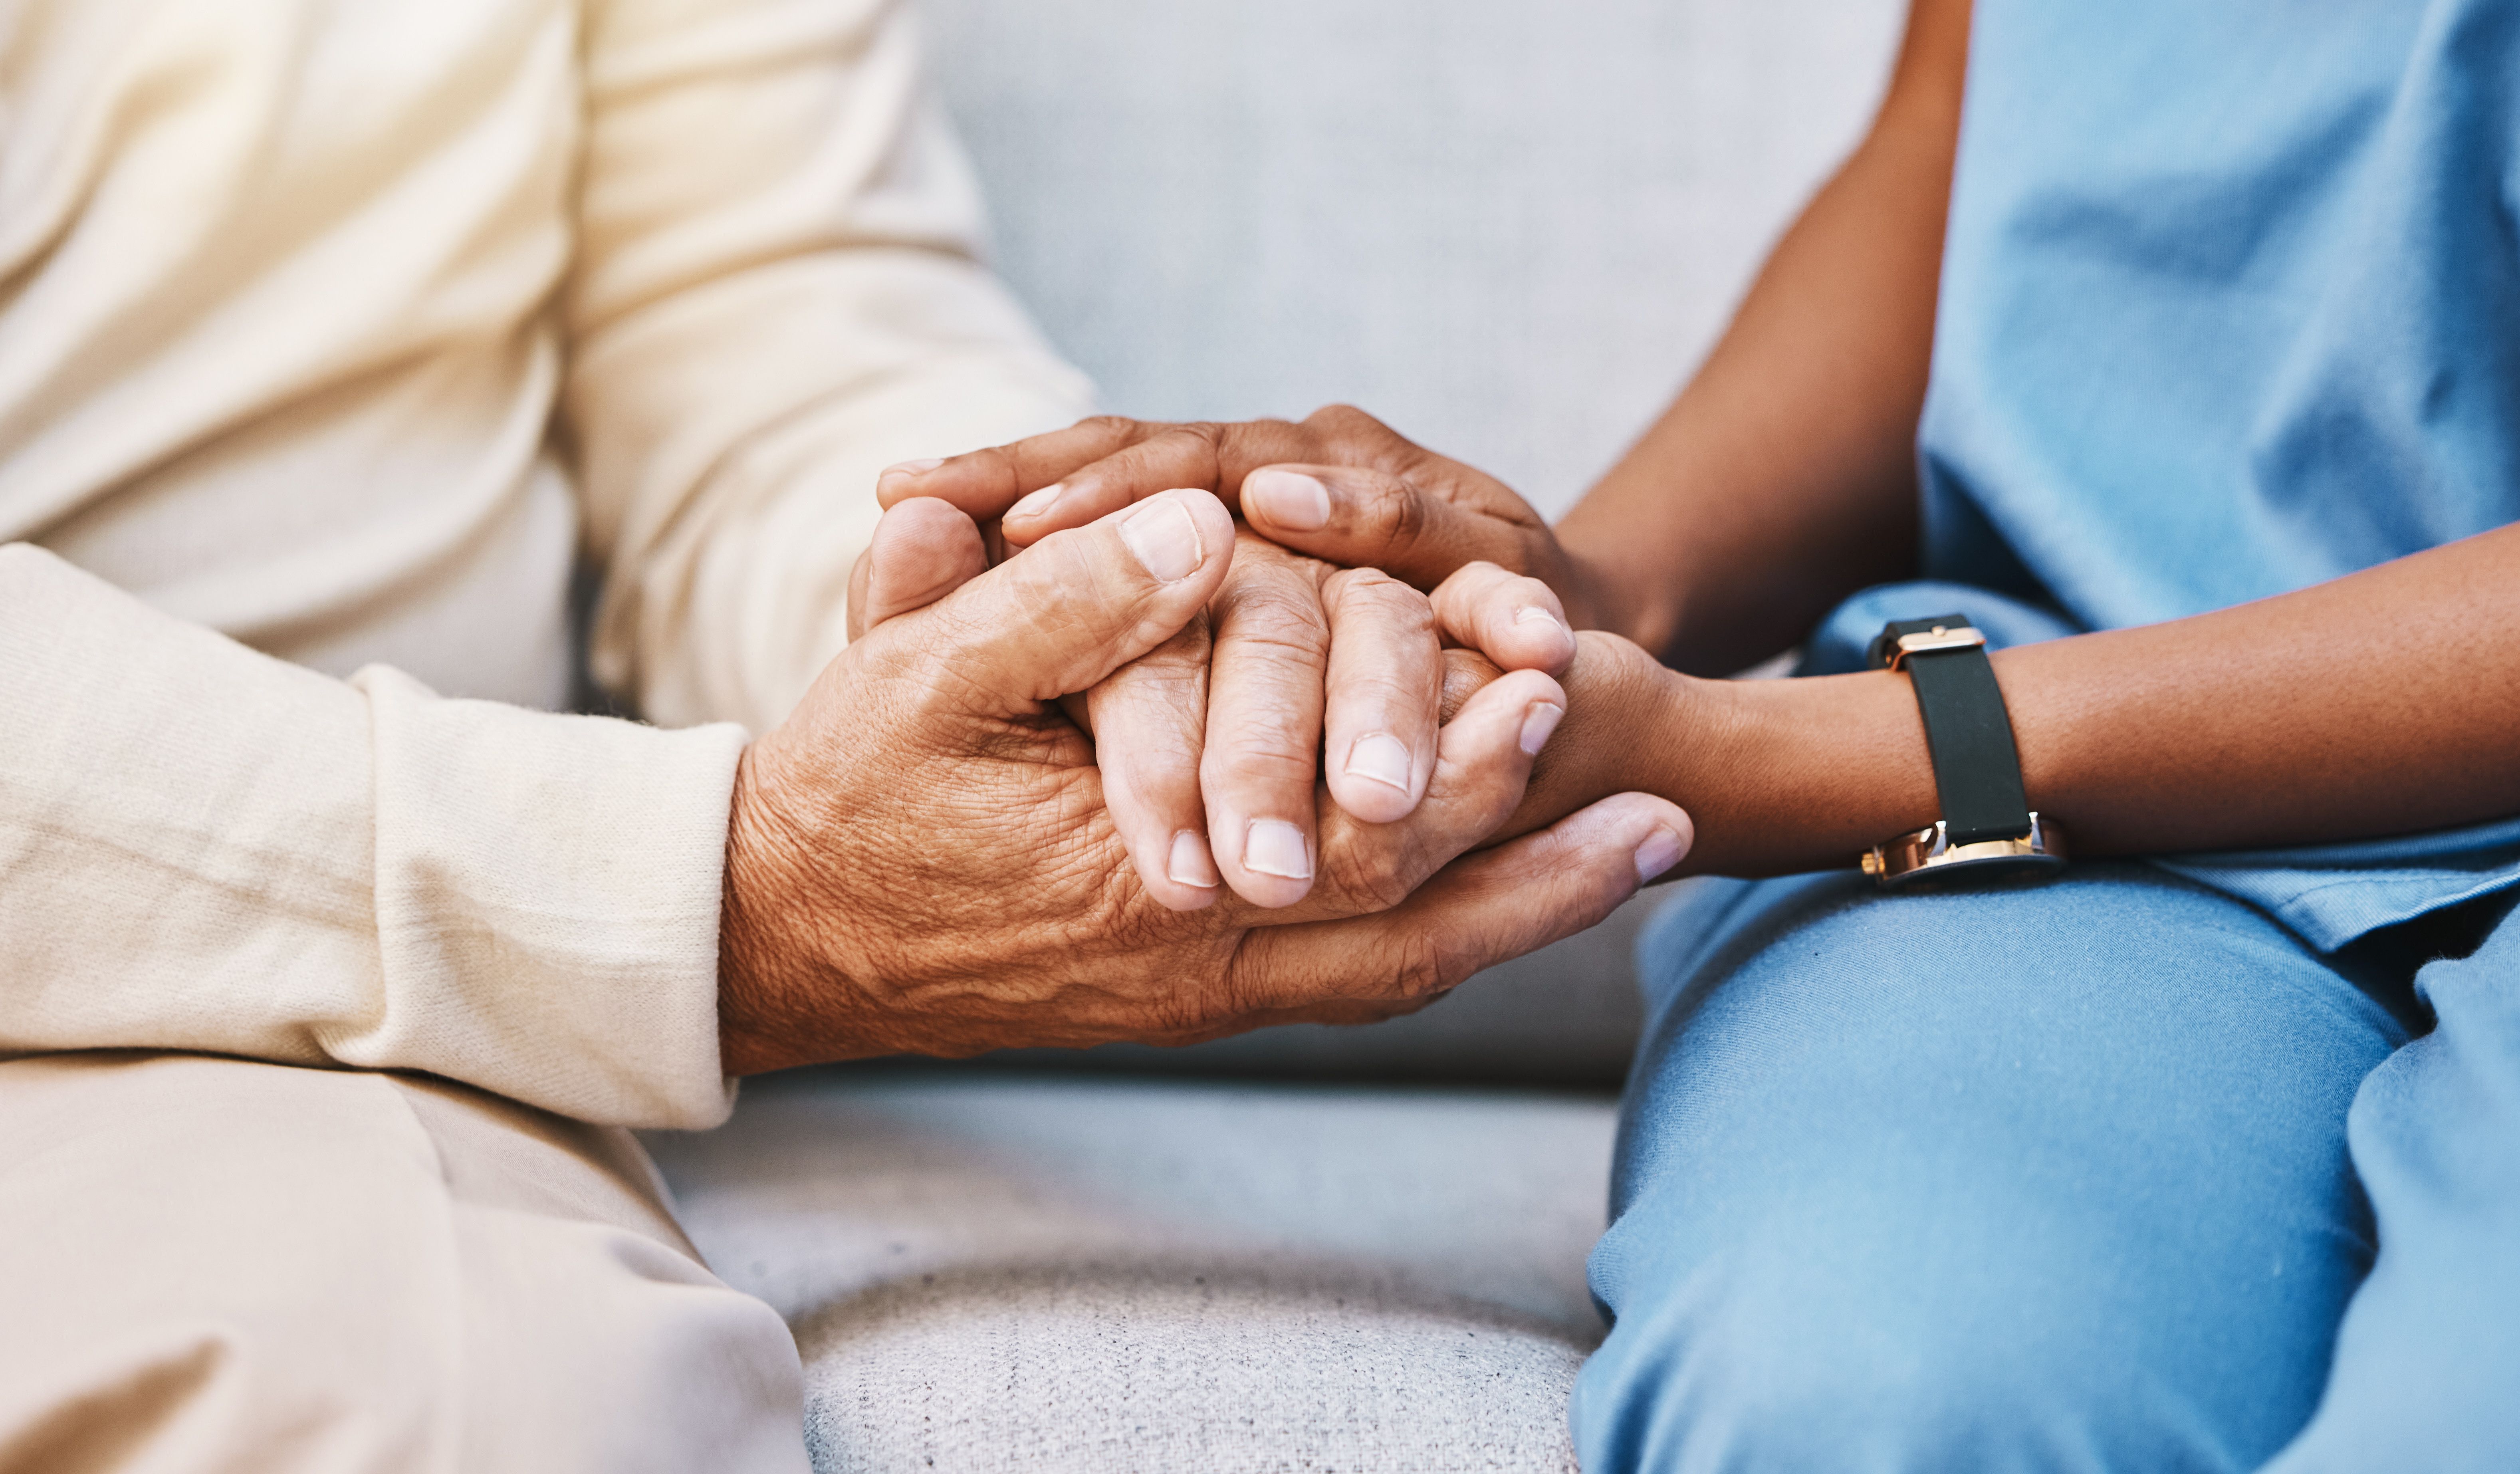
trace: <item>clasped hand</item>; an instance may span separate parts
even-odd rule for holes
[[[1253,815],[1292,812],[1312,787],[1316,750],[1327,759],[1328,791],[1352,817],[1385,823],[1408,814],[1415,795],[1370,773],[1377,759],[1400,769],[1392,735],[1418,754],[1432,742],[1429,672],[1447,668],[1457,691],[1479,669],[1539,670],[1577,688],[1574,737],[1543,757],[1524,803],[1495,837],[1527,832],[1630,784],[1635,737],[1668,728],[1669,672],[1632,642],[1598,632],[1604,583],[1559,544],[1543,518],[1500,480],[1412,443],[1362,411],[1335,405],[1297,423],[1169,424],[1102,417],[1011,444],[887,472],[879,493],[886,506],[936,497],[995,529],[1004,547],[1016,550],[1166,490],[1188,487],[1238,500],[1246,522],[1239,553],[1212,617],[1212,668],[1192,635],[1161,657],[1116,674],[1092,703],[1099,758],[1131,850],[1167,905],[1198,905],[1199,893],[1163,883],[1167,846],[1182,853],[1201,790],[1226,879],[1239,895],[1265,906],[1300,897],[1302,887],[1237,865]]]
[[[1650,794],[1615,794],[1523,837],[1471,855],[1521,804],[1535,747],[1567,698],[1545,669],[1509,669],[1468,693],[1443,722],[1444,633],[1519,661],[1538,622],[1514,617],[1530,589],[1479,597],[1474,579],[1430,601],[1381,575],[1338,573],[1256,548],[1212,494],[1172,489],[1045,537],[991,568],[977,521],[942,500],[898,497],[878,529],[854,602],[863,630],[788,720],[747,751],[736,785],[721,949],[721,1049],[730,1074],[895,1051],[959,1055],[1006,1046],[1193,1041],[1285,1020],[1365,1021],[1419,1005],[1482,967],[1591,924],[1686,850],[1688,817]],[[1341,679],[1229,685],[1238,649],[1262,670],[1273,648],[1339,666]],[[1352,632],[1412,653],[1350,673],[1337,652]],[[1216,701],[1241,699],[1255,715],[1248,741],[1220,739]],[[1315,782],[1313,727],[1328,722],[1339,771]],[[1374,736],[1391,737],[1409,759],[1373,769]],[[1206,872],[1180,837],[1219,835]],[[1320,622],[1298,647],[1282,633],[1311,608]],[[1186,720],[1201,683],[1213,683],[1206,721]]]
[[[1173,642],[1112,674],[1084,703],[1109,806],[1151,895],[1178,910],[1211,903],[1221,883],[1257,906],[1289,906],[1309,892],[1314,861],[1313,802],[1317,776],[1343,812],[1366,823],[1395,823],[1415,811],[1433,768],[1447,647],[1472,651],[1499,669],[1563,673],[1577,649],[1562,604],[1547,583],[1480,561],[1424,581],[1432,597],[1366,561],[1314,558],[1243,530],[1219,595]],[[1165,489],[1155,478],[1228,493],[1218,469],[1185,455],[1152,454],[1185,434],[1101,421],[949,463],[928,476],[962,512],[995,524],[1011,552]],[[1101,476],[1040,491],[1030,484],[1136,430],[1148,437],[1104,460]],[[1525,713],[1520,742],[1536,755],[1565,712],[1559,700],[1540,700]],[[901,505],[904,476],[886,476],[887,506]]]

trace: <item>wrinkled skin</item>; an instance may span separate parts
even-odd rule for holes
[[[1090,714],[1110,801],[1144,878],[1166,906],[1207,905],[1218,882],[1248,901],[1278,907],[1302,899],[1310,878],[1246,848],[1255,825],[1284,824],[1312,840],[1311,792],[1319,776],[1344,812],[1367,822],[1394,823],[1415,809],[1435,761],[1433,693],[1447,646],[1474,649],[1499,669],[1563,673],[1576,648],[1565,606],[1547,581],[1477,559],[1421,580],[1404,558],[1385,567],[1347,541],[1333,558],[1310,557],[1276,529],[1255,521],[1208,615],[1203,663],[1197,637],[1121,672],[1095,693]],[[1051,533],[1179,484],[1232,497],[1249,456],[1300,447],[1455,472],[1468,496],[1527,522],[1552,549],[1537,517],[1498,482],[1418,450],[1355,411],[1326,411],[1303,425],[1166,425],[1106,419],[882,478],[886,505],[899,504],[913,481],[980,520],[986,530],[966,557],[1017,553]],[[1176,871],[1207,873],[1208,888],[1175,883]],[[1070,476],[1062,488],[1039,486],[1053,471]],[[1244,488],[1246,513],[1264,502]]]
[[[1520,804],[1531,762],[1523,738],[1537,708],[1565,708],[1559,684],[1539,670],[1510,671],[1478,688],[1440,730],[1422,799],[1398,823],[1359,821],[1317,785],[1308,814],[1316,835],[1315,877],[1299,902],[1270,908],[1232,895],[1195,911],[1176,910],[1151,894],[1108,806],[1094,744],[1062,702],[1178,639],[1217,599],[1236,557],[1233,519],[1211,495],[1181,490],[1039,542],[1022,556],[988,569],[975,523],[933,500],[895,506],[878,531],[861,597],[867,630],[825,673],[792,717],[747,751],[737,785],[722,945],[721,1044],[730,1073],[893,1052],[963,1055],[1010,1046],[1189,1042],[1281,1021],[1360,1022],[1418,1007],[1480,968],[1594,923],[1686,849],[1689,821],[1675,805],[1642,794],[1616,795],[1505,846],[1468,854]]]

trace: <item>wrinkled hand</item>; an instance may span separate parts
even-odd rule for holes
[[[1437,692],[1448,647],[1475,650],[1499,669],[1560,673],[1576,648],[1563,604],[1546,584],[1481,561],[1434,582],[1431,598],[1380,569],[1344,567],[1244,533],[1229,576],[1206,611],[1175,640],[1098,685],[1084,704],[1113,816],[1149,893],[1161,904],[1184,911],[1211,904],[1225,890],[1260,906],[1291,906],[1310,893],[1317,850],[1313,797],[1318,777],[1346,815],[1372,824],[1406,819],[1421,799],[1436,757]],[[999,546],[1017,552],[1054,530],[1039,517],[1002,527]],[[994,467],[1021,446],[942,464],[931,474],[952,482],[963,468]],[[1536,753],[1562,711],[1551,706],[1534,713],[1521,738]],[[1012,497],[964,499],[965,512],[994,518]],[[1178,457],[1138,457],[1137,469],[1183,469]],[[881,617],[860,590],[853,631]],[[1116,510],[1158,488],[1137,488],[1108,502]],[[1062,499],[1061,517],[1083,504]]]
[[[1598,625],[1595,579],[1524,501],[1493,476],[1421,448],[1358,409],[1333,405],[1298,423],[1169,424],[1103,417],[1008,445],[885,471],[878,493],[886,506],[913,496],[946,499],[977,519],[1001,518],[1006,543],[1016,548],[1169,488],[1192,486],[1237,499],[1251,527],[1282,546],[1344,567],[1375,567],[1422,590],[1432,590],[1470,564],[1485,562],[1549,585],[1578,629]]]
[[[1421,799],[1400,823],[1365,824],[1315,790],[1316,878],[1301,903],[1270,911],[1233,897],[1194,913],[1166,908],[1131,865],[1088,739],[1058,703],[1179,638],[1221,593],[1235,556],[1233,519],[1212,496],[1176,490],[1091,524],[1039,540],[1026,555],[989,569],[977,525],[944,503],[915,500],[894,508],[879,526],[866,575],[867,633],[830,666],[792,717],[744,755],[729,839],[721,969],[722,1052],[731,1074],[896,1051],[963,1055],[998,1047],[1133,1040],[1178,1044],[1285,1020],[1363,1021],[1417,1007],[1478,969],[1591,924],[1686,851],[1690,823],[1674,804],[1642,794],[1618,794],[1516,841],[1460,860],[1516,808],[1530,765],[1521,737],[1536,707],[1565,705],[1557,682],[1538,671],[1511,671],[1478,690],[1438,733]]]

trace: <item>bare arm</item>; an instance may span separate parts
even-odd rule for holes
[[[2031,805],[2066,825],[2081,856],[2252,847],[2413,832],[2520,813],[2520,524],[2434,549],[2295,593],[2180,620],[2026,646],[1993,656],[2017,737]],[[1934,822],[1939,807],[1913,694],[1904,675],[1873,673],[1779,682],[1709,682],[1661,669],[1633,645],[1590,634],[1566,682],[1570,710],[1515,828],[1596,793],[1642,788],[1683,803],[1698,826],[1687,871],[1758,875],[1847,865],[1864,845]]]
[[[1966,62],[1970,0],[1916,0],[1890,88],[1869,135],[1778,244],[1714,352],[1665,415],[1559,524],[1557,536],[1575,564],[1592,623],[1627,636],[1683,669],[1714,676],[1740,669],[1794,644],[1848,592],[1910,574],[1916,545],[1914,437],[1929,368],[1940,262]]]
[[[1891,91],[1871,135],[1780,244],[1719,348],[1674,406],[1558,529],[1598,622],[1701,674],[1735,669],[1793,642],[1846,592],[1910,571],[1914,550],[1913,434],[1929,365],[1936,284],[1966,61],[1968,0],[1917,0]],[[2083,855],[2231,848],[2408,832],[2520,813],[2520,527],[2512,526],[2296,593],[2171,623],[2037,645],[1996,654],[2034,806],[2065,823]],[[1572,714],[1549,760],[1564,772],[1597,760],[1620,782],[1681,800],[1699,822],[1690,871],[1762,874],[1848,864],[1863,845],[1932,822],[1939,811],[1920,723],[1907,679],[1881,673],[1790,682],[1716,683],[1675,676],[1591,641],[1568,680]]]

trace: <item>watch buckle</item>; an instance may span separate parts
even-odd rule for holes
[[[1899,671],[1910,656],[1934,651],[1984,647],[1988,642],[1983,633],[1972,626],[1963,625],[1955,627],[1936,625],[1928,631],[1900,635],[1889,657],[1888,670]]]

